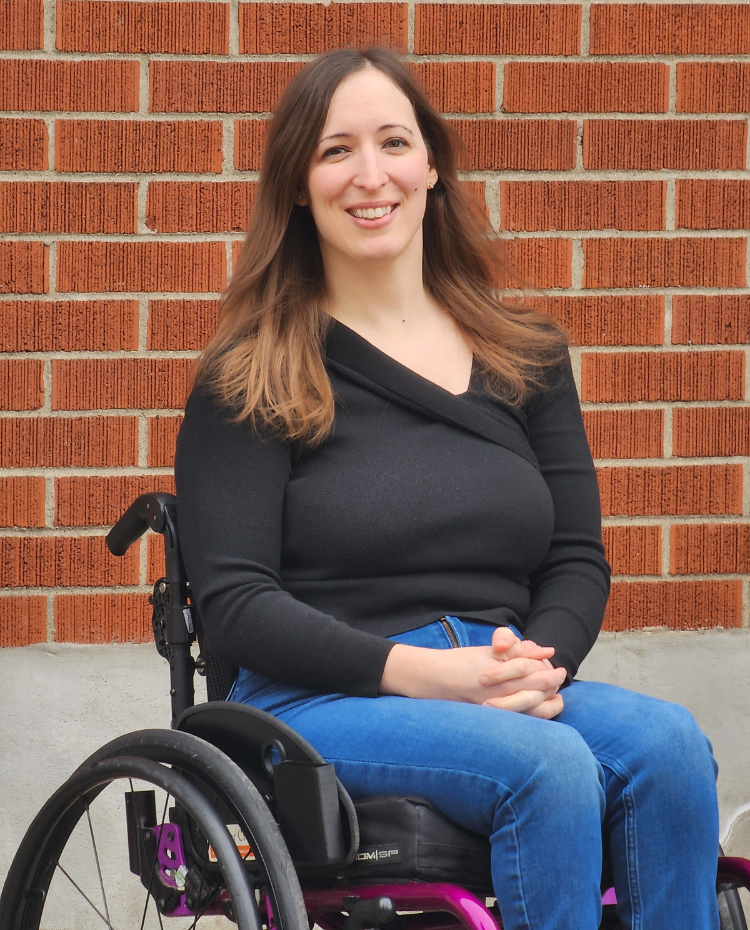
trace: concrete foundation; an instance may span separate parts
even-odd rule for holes
[[[0,651],[0,717],[2,724],[0,751],[0,884],[27,826],[46,799],[90,753],[115,736],[145,727],[170,727],[168,666],[151,645],[114,645],[99,647],[50,644]],[[728,854],[750,856],[750,713],[747,706],[750,677],[750,630],[677,633],[663,631],[602,635],[579,672],[582,679],[605,681],[686,705],[712,741],[720,767],[719,790],[722,841]],[[198,679],[198,700],[204,700],[203,679]]]

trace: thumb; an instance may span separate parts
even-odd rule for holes
[[[492,647],[497,652],[504,652],[511,648],[513,644],[519,641],[514,633],[506,627],[499,627],[494,631],[492,639]]]

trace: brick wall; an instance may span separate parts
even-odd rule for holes
[[[567,327],[601,486],[606,544],[616,577],[607,619],[608,629],[734,627],[750,624],[750,461],[748,231],[750,224],[747,115],[750,108],[750,3],[363,3],[167,2],[127,0],[0,0],[0,430],[0,646],[50,640],[92,643],[148,637],[147,585],[159,572],[159,541],[151,537],[119,561],[105,553],[103,534],[133,497],[147,490],[172,488],[170,463],[191,361],[215,326],[217,305],[250,213],[266,119],[282,86],[311,54],[341,44],[382,42],[407,52],[438,108],[450,116],[466,144],[465,177],[481,195],[521,274],[550,295],[542,303]]]

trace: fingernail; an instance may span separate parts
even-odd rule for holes
[[[489,679],[487,675],[481,675],[479,679],[480,683],[484,685],[488,684],[489,683]]]

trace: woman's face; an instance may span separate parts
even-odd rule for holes
[[[389,78],[376,68],[368,68],[351,75],[341,82],[333,95],[324,129],[312,157],[301,202],[309,204],[317,228],[324,257],[333,251],[358,260],[387,261],[398,257],[411,247],[421,247],[421,226],[425,208],[428,184],[435,184],[438,176],[429,163],[427,150],[410,101]]]

